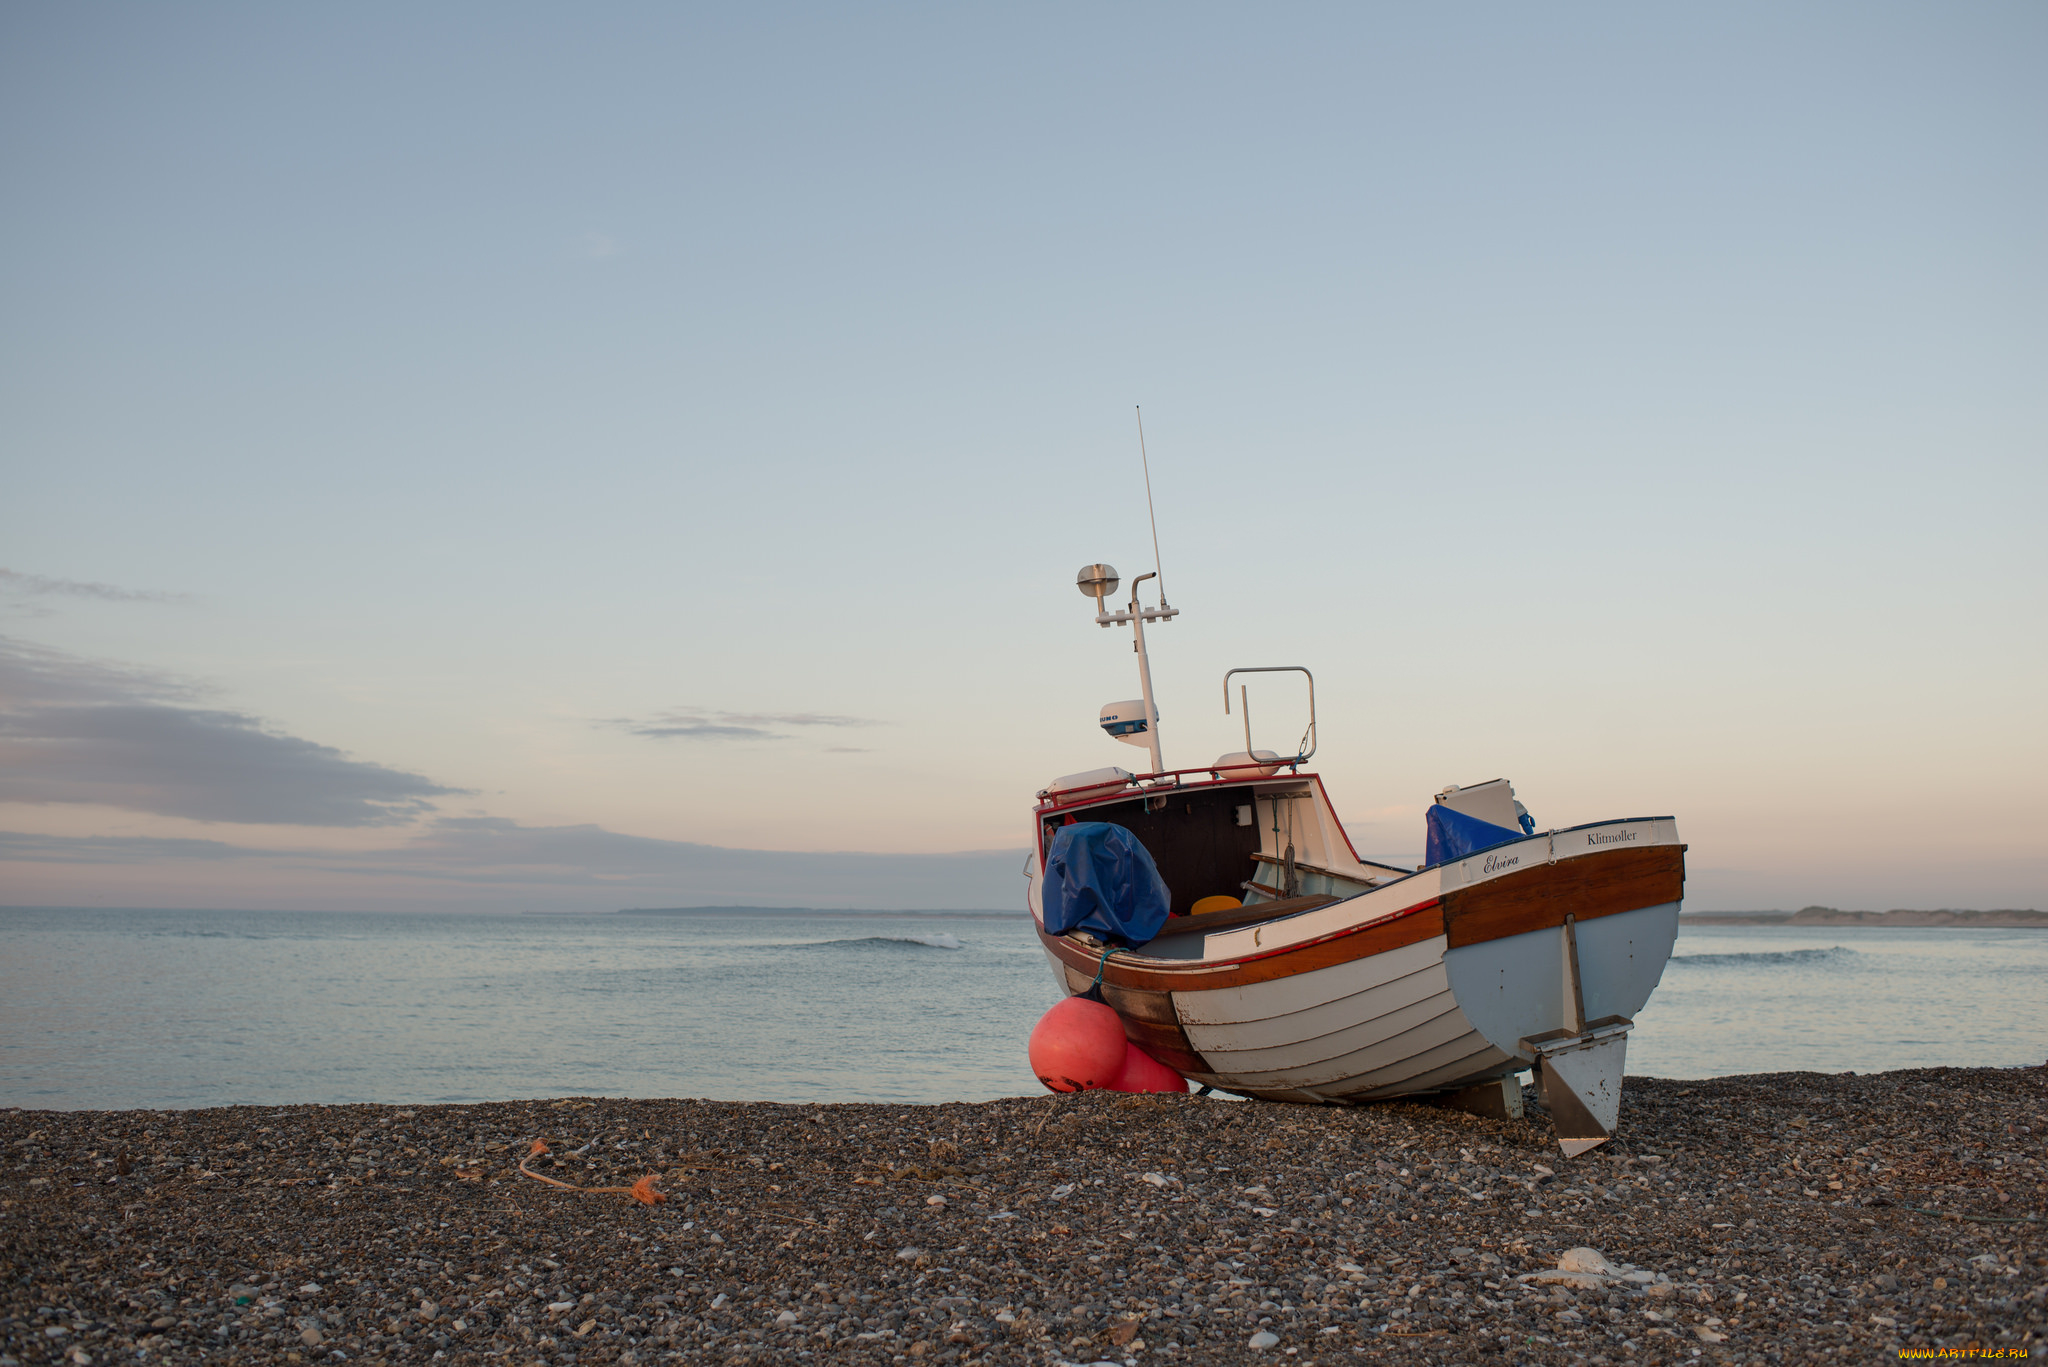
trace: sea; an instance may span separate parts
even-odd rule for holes
[[[683,1097],[784,1102],[940,1103],[1039,1093],[1026,1062],[1026,1036],[1059,990],[1022,912],[869,913],[765,911],[565,916],[45,909],[0,909],[0,1106],[36,1109],[180,1108],[311,1103],[429,1104],[572,1096]],[[1628,1073],[1683,1078],[1780,1071],[1865,1072],[1915,1067],[2042,1065],[2048,1039],[2048,932],[2025,929],[1688,926],[1629,1043]]]

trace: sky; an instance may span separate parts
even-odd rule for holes
[[[1084,563],[1153,569],[1135,410],[1142,406],[1165,590],[1182,615],[1150,633],[1167,762],[1197,766],[1243,744],[1219,683],[1233,665],[1303,665],[1315,671],[1320,773],[1362,853],[1419,859],[1424,808],[1443,785],[1507,777],[1542,826],[1671,813],[1687,841],[1691,908],[2048,906],[2048,535],[2048,9],[1859,3],[1790,6],[648,5],[55,6],[0,12],[0,904],[581,911],[673,904],[1019,907],[1031,798],[1055,776],[1145,758],[1095,728],[1097,708],[1138,693],[1127,632],[1098,630],[1072,579]],[[1297,682],[1253,683],[1254,743],[1287,752],[1307,721]]]

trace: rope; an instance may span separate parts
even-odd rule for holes
[[[1118,946],[1106,944],[1095,977],[1089,989],[1079,996],[1107,1005],[1101,987],[1108,957]]]
[[[533,1158],[550,1155],[551,1151],[542,1139],[535,1139],[526,1157],[518,1165],[519,1172],[537,1181],[566,1190],[596,1194],[603,1193],[626,1194],[642,1204],[654,1205],[664,1202],[669,1198],[656,1187],[657,1178],[656,1174],[648,1174],[630,1186],[583,1187],[532,1171],[527,1165]]]

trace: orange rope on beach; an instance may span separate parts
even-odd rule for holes
[[[655,1186],[657,1179],[655,1174],[647,1174],[629,1187],[616,1186],[584,1187],[563,1181],[532,1171],[527,1165],[533,1158],[547,1155],[551,1152],[543,1139],[535,1139],[525,1159],[518,1164],[518,1172],[533,1179],[562,1189],[580,1192],[626,1194],[642,1204],[653,1205],[665,1202],[669,1198]]]

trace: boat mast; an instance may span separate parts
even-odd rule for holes
[[[1142,697],[1146,708],[1147,733],[1154,774],[1165,772],[1160,739],[1158,713],[1154,700],[1148,653],[1145,646],[1144,625],[1147,616],[1170,617],[1174,611],[1165,606],[1162,584],[1161,595],[1162,610],[1141,610],[1136,587],[1145,580],[1157,577],[1156,571],[1137,576],[1132,582],[1130,618],[1134,636],[1134,649],[1138,655]]]

